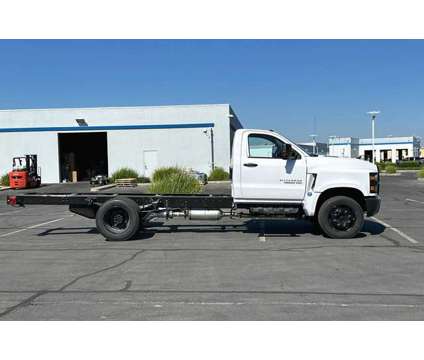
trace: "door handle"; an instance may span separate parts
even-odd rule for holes
[[[254,163],[244,163],[243,165],[247,167],[255,167],[259,165],[255,163]]]

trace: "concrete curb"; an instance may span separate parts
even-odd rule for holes
[[[0,186],[0,191],[2,191],[10,189],[10,187],[5,186],[7,187]]]
[[[424,183],[424,178],[417,178],[418,181]]]
[[[401,173],[385,173],[381,172],[380,175],[383,176],[401,176]]]
[[[209,181],[208,179],[208,184],[217,184],[224,183],[222,184],[227,183],[231,183],[231,182],[230,180],[216,181]]]
[[[102,190],[111,188],[116,187],[117,184],[108,184],[106,185],[101,186],[97,187],[94,187],[89,190],[92,192],[97,192]]]
[[[209,181],[208,179],[208,183],[207,181],[206,185],[208,184],[224,184],[228,183],[228,184],[232,182],[230,180],[218,181]],[[141,186],[148,186],[152,184],[150,183],[139,183],[136,185]],[[201,182],[199,182],[203,185],[205,185]]]

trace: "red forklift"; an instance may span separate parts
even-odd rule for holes
[[[32,154],[21,157],[13,157],[13,168],[9,175],[10,187],[13,189],[18,189],[35,188],[41,186],[41,175],[39,170],[37,166],[37,155]]]

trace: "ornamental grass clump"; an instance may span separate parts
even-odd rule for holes
[[[152,177],[152,183],[158,182],[163,180],[169,177],[174,174],[178,174],[185,170],[178,167],[163,167],[155,170]]]
[[[220,181],[229,180],[230,174],[221,167],[215,167],[214,170],[212,170],[208,178],[209,181]]]
[[[397,172],[396,166],[391,164],[388,165],[384,168],[386,169],[386,173],[391,174],[393,174]]]
[[[150,186],[150,192],[156,194],[192,194],[200,192],[202,187],[197,179],[182,169],[175,168],[165,168],[156,170],[152,178],[152,182]],[[160,176],[155,176],[156,172],[159,172]],[[172,169],[172,171],[168,170]]]
[[[124,167],[117,170],[113,173],[112,174],[110,179],[112,183],[119,179],[128,179],[133,178],[137,179],[140,177],[136,170],[126,167]]]

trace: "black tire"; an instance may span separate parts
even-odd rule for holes
[[[140,223],[139,208],[136,202],[128,198],[122,197],[118,197],[104,203],[98,210],[96,214],[96,226],[98,230],[106,239],[116,241],[124,241],[133,238],[140,228]]]
[[[315,235],[322,235],[323,233],[323,231],[320,225],[319,224],[318,220],[318,216],[314,216],[311,220],[312,228],[312,233]]]
[[[341,239],[354,238],[362,229],[364,222],[364,211],[359,203],[355,200],[349,197],[343,196],[336,196],[326,200],[319,209],[318,216],[318,222],[324,234],[331,238],[337,238]]]

